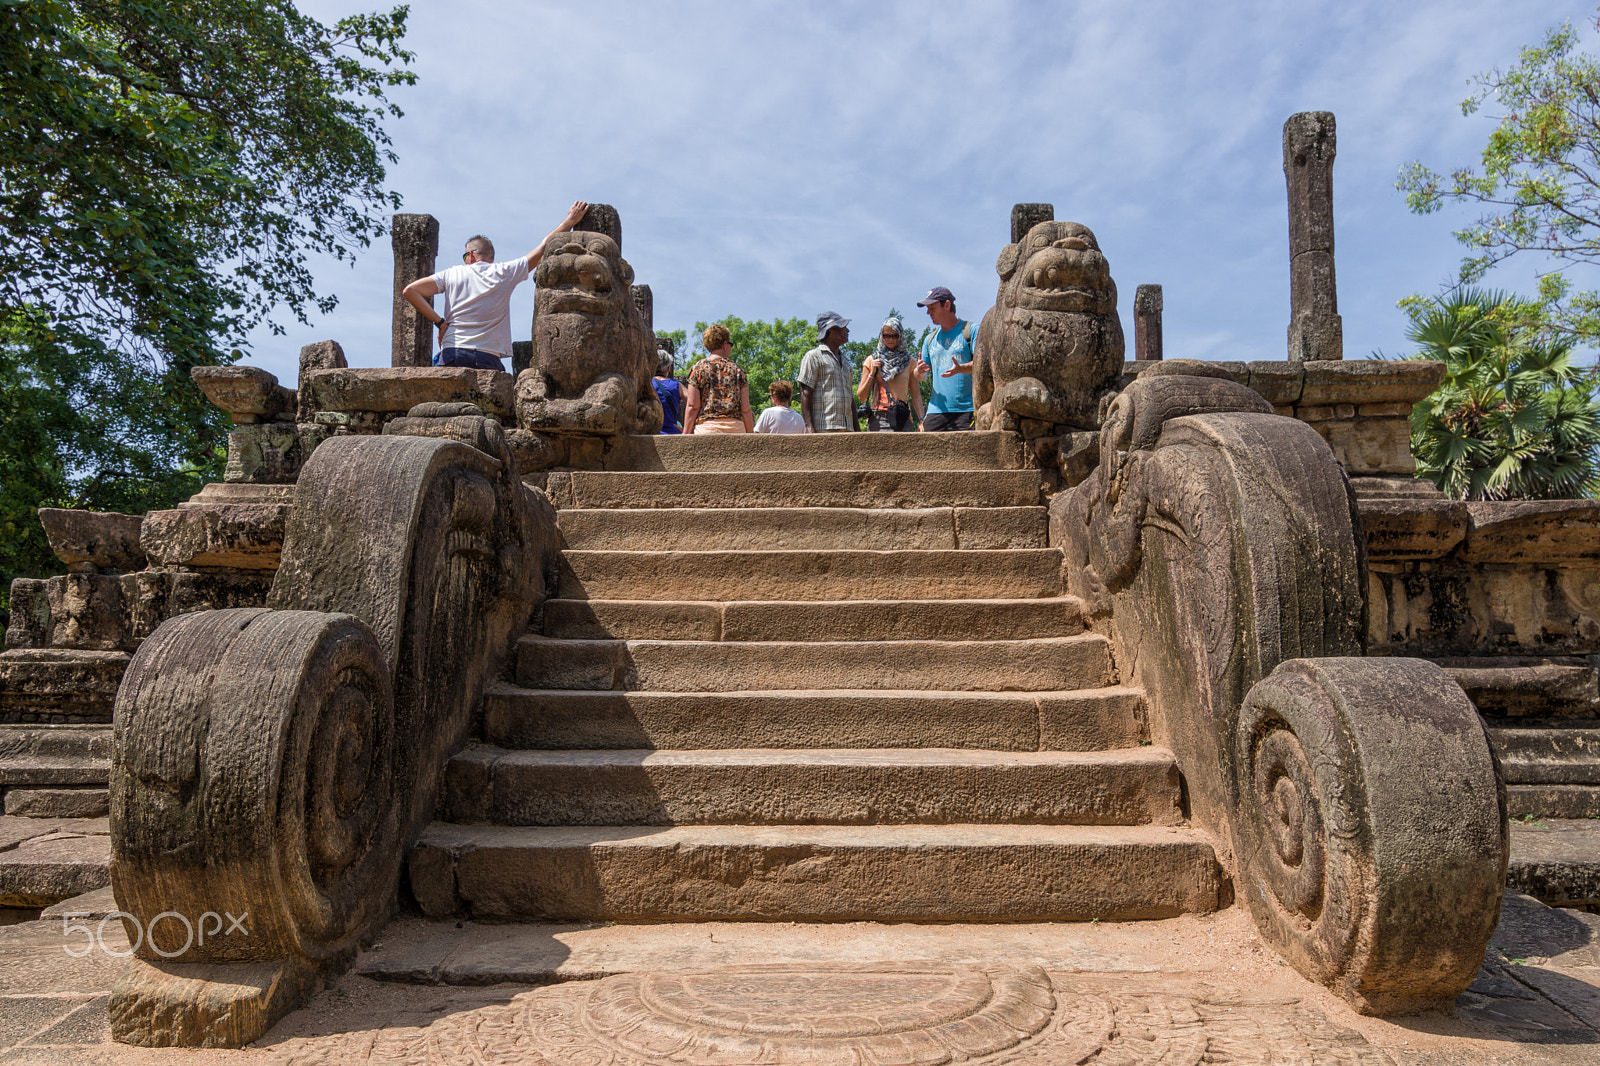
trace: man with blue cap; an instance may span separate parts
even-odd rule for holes
[[[802,360],[797,379],[801,387],[801,413],[805,422],[804,432],[839,432],[856,430],[853,372],[849,359],[841,349],[849,337],[849,320],[831,311],[820,314],[816,319],[819,345],[806,353]]]

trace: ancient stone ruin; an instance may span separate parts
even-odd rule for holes
[[[137,948],[109,1002],[116,1039],[155,1047],[247,1044],[346,967],[393,978],[417,962],[362,953],[402,910],[431,921],[1140,921],[1242,906],[1286,962],[1370,1014],[1447,1007],[1474,977],[1498,916],[1508,863],[1508,814],[1588,810],[1600,779],[1557,733],[1600,703],[1586,655],[1600,651],[1600,504],[1455,504],[1413,477],[1405,416],[1441,379],[1439,364],[1304,358],[1248,363],[1124,358],[1114,281],[1091,230],[1020,203],[999,260],[1000,294],[980,333],[981,430],[973,433],[659,437],[648,296],[620,255],[620,221],[609,207],[546,250],[526,370],[511,374],[418,366],[351,368],[332,341],[305,349],[295,390],[252,368],[199,368],[195,380],[234,419],[227,476],[175,510],[140,516],[40,512],[67,575],[15,582],[0,683],[7,812],[69,802],[111,811],[110,885]],[[896,1023],[838,1019],[825,1047],[793,1018],[835,1018],[843,1005],[807,974],[623,975],[535,1031],[620,1062],[643,1061],[650,1033],[688,1050],[844,1063],[968,1025],[972,1060],[1068,1039],[1054,999],[1093,980],[998,963],[934,971],[867,965],[828,978],[840,990],[866,979],[906,1000]],[[811,997],[779,1027],[752,1036],[730,1021],[729,983]],[[250,937],[191,937],[165,914],[250,913]],[[1200,994],[1171,1009],[1211,1011]]]

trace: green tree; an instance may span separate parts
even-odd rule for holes
[[[1546,329],[1547,309],[1504,293],[1462,288],[1440,298],[1403,302],[1412,321],[1407,336],[1421,347],[1411,358],[1440,360],[1446,365],[1446,378],[1433,394],[1412,408],[1412,447],[1420,473],[1456,500],[1586,498],[1600,488],[1600,402],[1596,401],[1594,373],[1575,364],[1572,338]]]
[[[1410,208],[1421,215],[1439,210],[1446,201],[1480,204],[1487,210],[1455,236],[1472,251],[1461,263],[1461,284],[1476,283],[1496,264],[1520,252],[1543,253],[1570,264],[1600,264],[1600,59],[1577,50],[1578,34],[1569,23],[1550,30],[1541,45],[1521,49],[1518,63],[1507,71],[1493,70],[1474,79],[1475,91],[1461,104],[1464,116],[1488,107],[1496,109],[1498,122],[1481,156],[1481,167],[1462,167],[1444,175],[1414,161],[1401,169],[1397,187],[1406,193]],[[1541,280],[1539,301],[1549,309],[1553,328],[1583,338],[1600,337],[1600,292],[1574,291],[1565,276],[1553,272]]]
[[[802,318],[746,321],[732,314],[718,320],[730,330],[733,347],[732,359],[747,373],[752,409],[756,413],[768,405],[768,386],[775,380],[795,381],[803,355],[817,344],[814,323]],[[688,349],[679,348],[680,377],[687,381],[687,372],[707,354],[700,337],[711,322],[697,322],[690,336]]]
[[[0,556],[0,581],[41,568],[31,509],[45,504],[130,509],[170,505],[219,470],[227,423],[189,380],[192,366],[236,361],[246,332],[283,305],[303,321],[337,302],[315,290],[305,259],[313,251],[348,260],[380,234],[399,197],[384,190],[385,164],[394,160],[382,122],[401,113],[384,98],[386,89],[414,81],[401,47],[407,11],[351,16],[330,27],[301,14],[286,0],[194,0],[180,5],[104,0],[0,0],[0,359],[4,359],[0,467],[8,473],[0,504],[0,530],[28,530]]]

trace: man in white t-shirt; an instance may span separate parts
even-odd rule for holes
[[[546,244],[555,234],[572,230],[589,209],[586,201],[575,201],[564,220],[529,254],[504,263],[495,262],[493,244],[481,234],[467,240],[462,263],[409,283],[402,293],[423,318],[438,329],[440,352],[434,359],[434,365],[471,367],[476,369],[505,370],[500,360],[510,355],[512,342],[509,315],[510,298],[515,287],[527,278],[540,261]],[[430,297],[442,293],[445,297],[443,313],[436,315],[428,302]]]

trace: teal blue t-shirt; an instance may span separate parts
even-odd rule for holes
[[[922,357],[931,367],[932,394],[927,409],[930,413],[956,414],[973,412],[972,389],[973,376],[969,373],[956,374],[949,377],[940,376],[956,362],[966,365],[972,361],[976,330],[972,331],[973,339],[968,341],[966,321],[959,320],[954,327],[928,335],[923,345]]]

